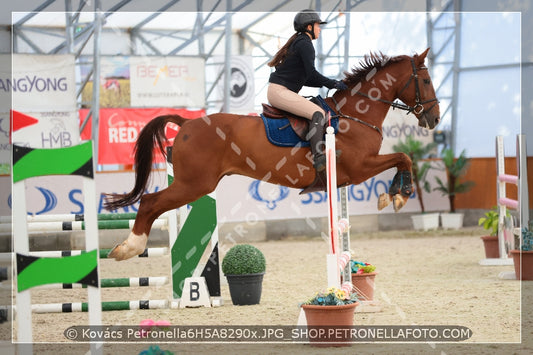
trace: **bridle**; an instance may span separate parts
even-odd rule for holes
[[[422,102],[420,98],[419,79],[416,66],[414,60],[410,59],[413,72],[407,82],[397,96],[400,97],[404,90],[408,88],[412,80],[414,79],[415,89],[415,106],[410,106],[400,102],[392,102],[390,103],[393,108],[398,108],[404,110],[406,110],[408,114],[412,112],[416,115],[422,114],[425,110],[423,105],[431,102],[435,102],[427,111],[426,113],[431,111],[439,102],[438,98],[429,99]],[[428,70],[428,68],[424,66],[417,69],[420,70]]]
[[[373,97],[356,90],[355,94],[368,98],[374,101],[378,101],[389,104],[394,109],[396,108],[407,111],[407,114],[412,113],[419,115],[423,114],[424,116],[430,112],[440,101],[435,97],[421,102],[420,95],[419,78],[414,59],[410,59],[413,72],[404,86],[399,92],[397,96],[399,97],[410,85],[412,81],[414,81],[415,89],[415,106],[410,106],[402,102],[394,101],[389,101],[384,99]],[[363,124],[377,130],[381,135],[381,131],[379,127],[375,126],[354,117],[349,116],[341,112],[339,105],[333,97],[331,97],[335,105],[338,114],[337,116],[349,119]],[[426,111],[423,105],[434,101],[434,104]],[[428,68],[424,66],[417,69],[420,70],[427,70]]]

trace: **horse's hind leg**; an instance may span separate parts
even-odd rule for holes
[[[144,252],[152,224],[161,214],[167,211],[178,208],[201,197],[205,194],[211,192],[214,188],[200,190],[197,185],[194,189],[184,184],[177,184],[176,181],[166,189],[153,193],[143,195],[141,199],[134,225],[131,232],[126,240],[120,244],[116,245],[109,254],[109,258],[114,258],[118,261],[128,259]]]

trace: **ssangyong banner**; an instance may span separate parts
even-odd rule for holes
[[[12,61],[13,72],[11,78],[5,80],[3,84],[7,90],[12,91],[13,105],[13,109],[22,112],[49,112],[53,111],[64,112],[72,112],[76,110],[75,55],[41,55],[13,54]]]
[[[203,108],[206,106],[205,101],[205,63],[204,59],[196,57],[164,57],[144,56],[142,57],[130,57],[130,74],[131,106],[136,107],[190,107]]]
[[[134,160],[133,154],[134,146],[140,131],[149,121],[160,115],[176,114],[188,119],[193,119],[201,117],[205,115],[205,110],[199,110],[178,109],[166,108],[104,108],[99,110],[99,140],[98,149],[99,153],[98,164],[115,164],[126,165],[133,164]],[[179,129],[178,125],[168,124],[166,128],[167,130],[167,138],[173,139]],[[92,123],[90,119],[80,137],[85,140],[91,139],[91,127]],[[88,109],[82,109],[79,111],[80,123],[87,115]],[[159,154],[154,162],[164,162],[163,157]]]
[[[389,154],[394,152],[393,146],[397,144],[401,141],[406,141],[407,136],[411,136],[414,140],[420,141],[425,145],[430,144],[433,140],[433,132],[418,126],[418,122],[416,118],[413,114],[407,114],[403,111],[398,109],[390,109],[382,125],[383,139],[380,154]]]
[[[325,192],[317,192],[309,194],[299,195],[300,189],[292,189],[241,176],[232,175],[222,179],[216,190],[218,223],[245,221],[251,223],[262,220],[301,219],[327,216],[327,197]],[[28,212],[34,214],[84,213],[82,179],[75,176],[48,176],[27,180]],[[377,203],[379,194],[387,192],[394,174],[393,168],[358,185],[348,186],[349,211],[350,215],[378,214]],[[104,198],[102,193],[127,193],[133,188],[135,176],[134,172],[96,173],[97,201],[98,213],[108,213],[103,207]],[[424,193],[424,202],[427,211],[440,211],[449,209],[448,200],[438,192]],[[146,192],[151,193],[164,189],[167,185],[166,171],[157,170],[153,175]],[[419,212],[420,208],[417,198],[413,195],[401,212]],[[10,199],[0,202],[0,215],[10,215]],[[433,169],[429,172],[429,179],[433,180],[435,175],[445,180],[445,172]],[[138,203],[121,209],[115,212],[137,212]],[[389,206],[380,213],[393,213],[392,206]],[[10,177],[0,177],[0,184],[3,178],[8,179]]]

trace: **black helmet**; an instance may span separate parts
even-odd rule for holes
[[[308,9],[300,11],[295,17],[294,20],[294,27],[295,31],[300,32],[304,31],[307,25],[317,23],[317,22],[321,24],[327,24],[327,22],[322,21],[319,16],[315,11]]]

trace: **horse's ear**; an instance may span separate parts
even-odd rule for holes
[[[429,46],[424,52],[419,55],[416,56],[416,61],[418,65],[419,65],[423,64],[426,57],[430,49]]]

